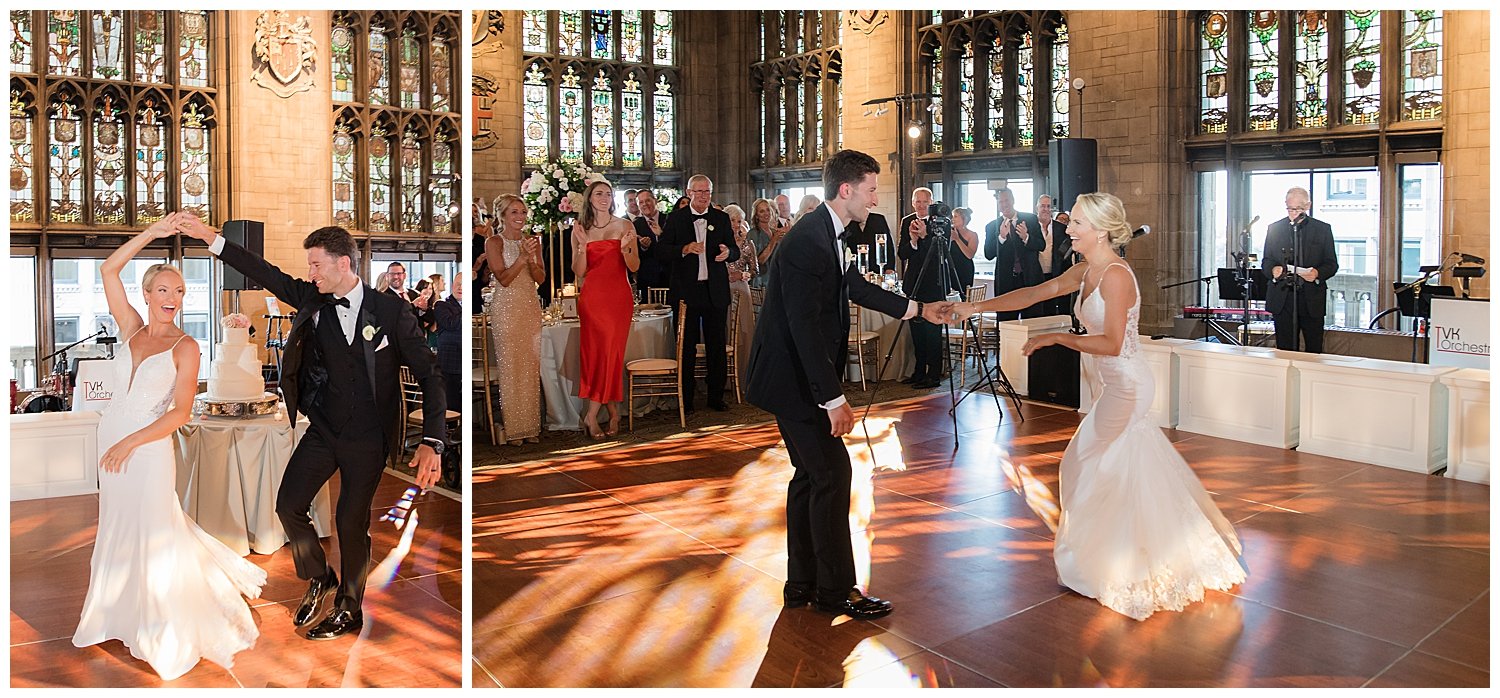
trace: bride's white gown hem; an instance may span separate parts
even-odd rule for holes
[[[1246,579],[1239,539],[1189,466],[1148,416],[1155,395],[1155,379],[1140,351],[1138,328],[1140,304],[1138,296],[1128,314],[1124,343],[1118,356],[1083,355],[1097,400],[1065,451],[1060,468],[1059,497],[1062,512],[1056,536],[1055,559],[1060,584],[1139,621],[1159,610],[1178,610],[1203,599],[1206,590],[1227,590]],[[1075,312],[1091,335],[1104,334],[1105,306],[1100,289],[1078,299]]]
[[[134,450],[121,473],[100,472],[99,519],[92,557],[89,588],[73,644],[81,648],[117,638],[129,648],[131,655],[148,663],[162,679],[172,680],[190,671],[202,657],[230,669],[235,654],[254,645],[258,632],[249,607],[241,597],[257,598],[266,580],[266,573],[205,532],[183,513],[175,488],[175,457],[170,437],[146,444]],[[171,349],[145,358],[131,377],[132,353],[128,339],[112,362],[117,384],[128,386],[101,414],[98,443],[101,454],[125,437],[156,420],[171,407],[177,372]]]

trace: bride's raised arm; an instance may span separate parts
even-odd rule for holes
[[[128,337],[144,325],[144,321],[130,304],[121,277],[122,269],[151,241],[169,236],[177,231],[177,225],[181,216],[193,214],[173,213],[154,223],[118,248],[101,265],[100,270],[109,312],[115,321],[121,338]]]

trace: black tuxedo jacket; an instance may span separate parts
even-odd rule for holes
[[[722,211],[711,207],[703,216],[707,221],[705,251],[707,258],[708,279],[706,287],[698,283],[699,255],[683,255],[681,248],[697,240],[694,223],[696,217],[688,206],[669,215],[659,240],[655,245],[657,259],[665,266],[669,284],[669,301],[674,307],[679,300],[685,301],[691,306],[711,305],[716,308],[728,308],[731,301],[727,264],[739,259],[739,250],[730,227],[729,216]],[[714,259],[719,253],[718,245],[724,245],[728,251],[727,259],[721,262]]]
[[[1283,311],[1291,295],[1290,280],[1284,273],[1281,281],[1271,279],[1272,269],[1277,266],[1286,266],[1295,263],[1300,267],[1317,268],[1318,281],[1311,284],[1302,282],[1298,294],[1304,307],[1313,315],[1322,316],[1326,310],[1327,280],[1333,277],[1339,268],[1330,224],[1305,215],[1298,227],[1299,254],[1295,258],[1290,254],[1293,237],[1290,221],[1286,217],[1269,225],[1260,265],[1268,279],[1266,309],[1274,315]]]
[[[836,236],[832,219],[825,205],[800,219],[785,236],[777,253],[771,258],[765,300],[756,328],[749,361],[748,401],[780,417],[809,420],[824,410],[818,406],[842,395],[841,379],[848,352],[850,302],[895,317],[905,316],[909,301],[864,280],[852,264],[846,270],[834,244]]]
[[[646,216],[640,215],[633,218],[631,222],[637,236],[650,238],[651,242],[650,247],[640,249],[641,256],[639,269],[636,274],[640,284],[649,287],[660,287],[666,282],[663,263],[658,259],[656,251],[657,245],[660,241],[658,235],[651,230]],[[658,211],[657,215],[657,221],[664,235],[667,216],[664,212]]]
[[[1071,255],[1071,241],[1067,234],[1067,225],[1053,218],[1049,225],[1052,239],[1050,275],[1046,275],[1046,279],[1054,278],[1060,275],[1072,266]]]
[[[863,224],[852,222],[847,226],[846,242],[848,249],[857,253],[859,245],[869,245],[869,250],[865,257],[865,268],[882,272],[895,270],[897,257],[895,240],[891,233],[887,220],[881,213],[869,212],[867,221]],[[885,265],[881,267],[876,266],[878,241],[878,235],[885,235]]]
[[[354,345],[362,347],[369,384],[386,440],[398,447],[404,431],[405,411],[399,376],[399,365],[409,366],[423,390],[423,435],[445,441],[445,386],[410,304],[393,294],[380,293],[365,285],[361,308],[357,309]],[[283,302],[297,309],[283,354],[280,382],[289,418],[294,424],[298,410],[312,418],[312,413],[304,402],[310,392],[316,390],[314,372],[303,363],[310,343],[317,341],[313,319],[333,297],[318,291],[313,283],[293,277],[227,239],[219,259],[260,284]],[[366,327],[373,334],[366,340]]]
[[[1029,286],[1041,282],[1041,269],[1038,255],[1045,247],[1046,242],[1041,233],[1041,224],[1033,213],[1017,212],[1015,217],[1018,224],[1024,223],[1027,231],[1027,239],[1024,243],[1013,230],[1002,243],[999,237],[999,232],[1003,219],[998,219],[987,224],[984,245],[984,253],[987,259],[998,259],[995,266],[996,277],[1010,273],[1016,260],[1020,259],[1024,279]]]
[[[922,274],[923,266],[928,264],[927,259],[935,248],[934,243],[936,237],[930,232],[919,241],[914,240],[910,230],[917,217],[916,213],[905,215],[901,221],[900,238],[897,253],[904,263],[902,290],[910,298],[925,302],[941,301],[946,295],[937,260],[931,261],[932,267],[926,274]],[[917,282],[921,275],[920,286]]]

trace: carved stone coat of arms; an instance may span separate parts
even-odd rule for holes
[[[254,58],[252,81],[282,97],[289,97],[298,92],[312,89],[316,73],[317,44],[306,16],[293,17],[285,10],[262,11],[256,20],[253,46]]]

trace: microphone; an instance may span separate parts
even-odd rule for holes
[[[1485,264],[1485,260],[1486,259],[1465,253],[1456,253],[1460,256],[1461,263],[1481,264]]]
[[[1132,239],[1142,237],[1150,233],[1151,230],[1149,225],[1143,225],[1132,232]]]
[[[1248,233],[1249,229],[1259,220],[1260,216],[1256,215],[1244,226],[1243,231]]]

